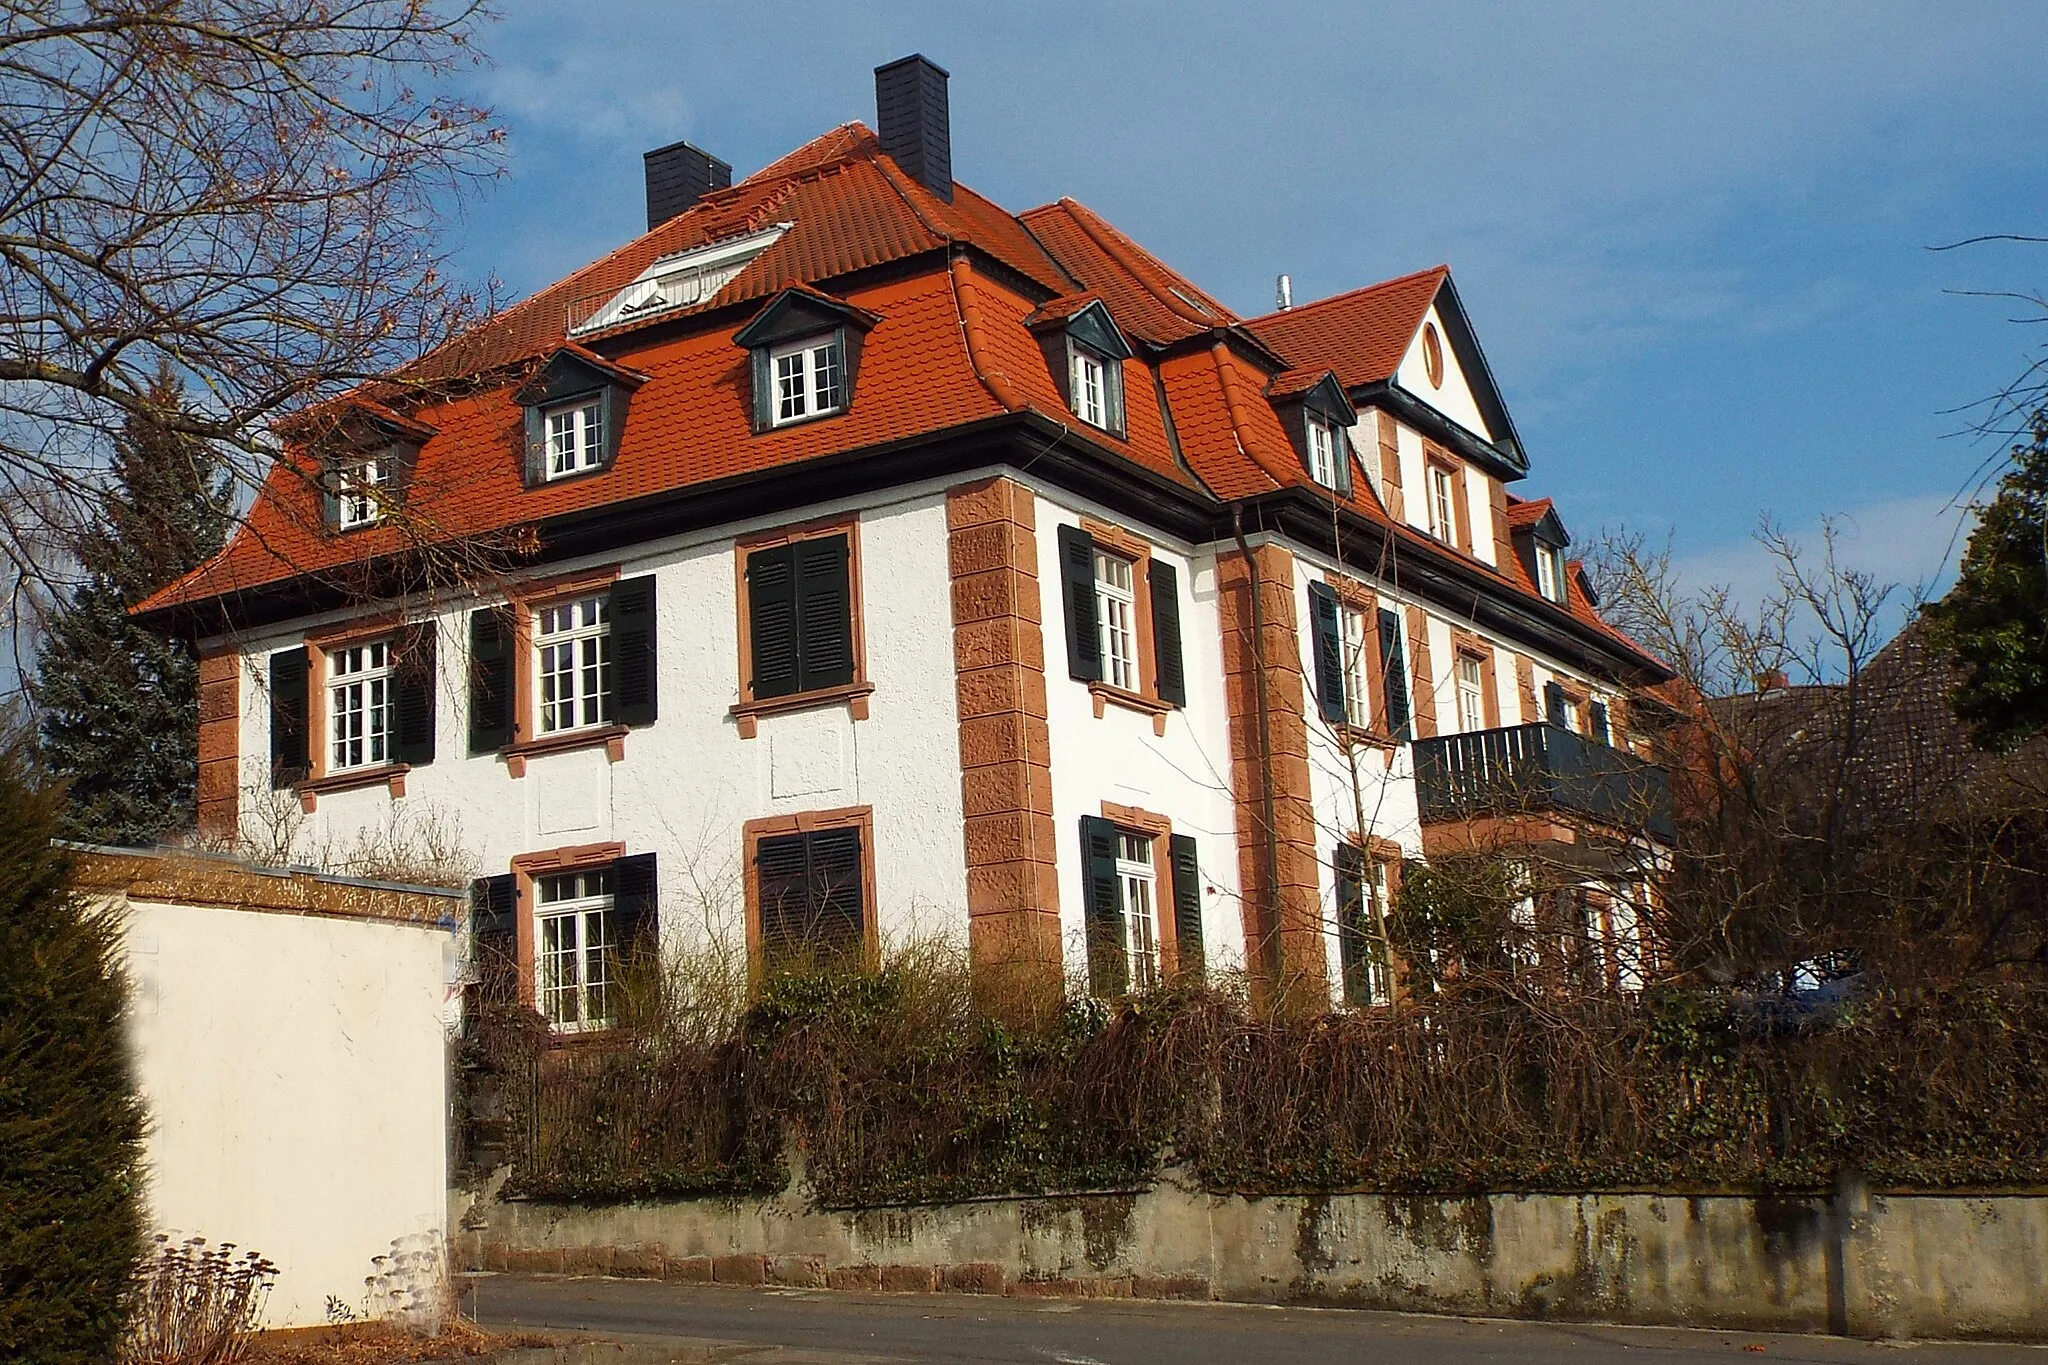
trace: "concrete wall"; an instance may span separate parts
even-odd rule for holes
[[[1364,1194],[1259,1199],[1201,1194],[1168,1183],[1144,1193],[820,1212],[790,1198],[582,1207],[459,1199],[451,1214],[457,1263],[477,1269],[664,1276],[674,1280],[1009,1293],[1298,1302],[1459,1314],[1895,1336],[2022,1338],[2048,1336],[2048,1197],[1852,1196],[1841,1199],[1632,1194],[1424,1196]]]
[[[453,955],[453,926],[129,898],[123,949],[133,994],[129,1024],[135,1073],[149,1114],[146,1160],[148,1226],[180,1240],[190,1234],[260,1252],[280,1268],[265,1325],[279,1327],[323,1324],[330,1294],[358,1314],[410,1308],[438,1297],[446,1182],[446,1061],[443,1008]]]

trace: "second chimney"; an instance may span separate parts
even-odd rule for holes
[[[950,159],[948,72],[916,53],[875,69],[878,124],[881,148],[908,174],[949,203],[954,196]]]
[[[686,211],[707,193],[730,187],[733,173],[728,164],[685,141],[680,141],[644,154],[647,223],[649,231]]]

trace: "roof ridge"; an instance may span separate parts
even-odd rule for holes
[[[1205,315],[1170,288],[1162,291],[1145,279],[1131,253],[1138,253],[1151,259],[1162,270],[1175,276],[1206,297],[1207,292],[1129,238],[1092,209],[1069,196],[1063,196],[1056,202],[1092,241],[1131,276],[1134,281],[1164,307],[1187,323],[1204,331],[1229,325],[1235,316],[1217,300],[1209,299],[1222,311]]]
[[[1285,309],[1278,309],[1244,320],[1245,325],[1250,326],[1309,313],[1352,300],[1359,296],[1409,283],[1430,275],[1449,276],[1450,268],[1446,262],[1438,265],[1413,271],[1403,275],[1361,286]]]

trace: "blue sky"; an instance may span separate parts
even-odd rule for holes
[[[1754,590],[1767,570],[1747,539],[1763,512],[1799,534],[1840,515],[1850,561],[1906,583],[1943,576],[1959,518],[1950,504],[1996,447],[1964,435],[1966,407],[2017,374],[2036,339],[2015,304],[1969,291],[2029,291],[2048,263],[2048,246],[1990,245],[1937,254],[1932,244],[2048,225],[2048,92],[2036,57],[2048,44],[2048,6],[2026,3],[1480,4],[848,4],[504,3],[474,93],[497,108],[510,133],[510,175],[464,210],[458,264],[522,296],[627,238],[643,226],[640,153],[682,137],[747,173],[840,121],[873,118],[872,67],[916,50],[950,69],[955,176],[1015,210],[1068,194],[1086,202],[1244,313],[1265,312],[1283,270],[1301,301],[1449,261],[1533,460],[1523,496],[1554,495],[1578,537],[1622,523],[1674,541],[1687,574]]]

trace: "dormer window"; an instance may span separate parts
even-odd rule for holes
[[[1566,584],[1562,552],[1557,547],[1540,542],[1535,543],[1536,582],[1541,596],[1562,605],[1566,600]]]
[[[882,320],[878,315],[812,288],[801,286],[783,290],[732,338],[750,353],[753,430],[761,433],[849,411],[855,400],[865,334]]]
[[[1295,447],[1303,469],[1313,483],[1342,497],[1349,497],[1352,489],[1350,447],[1347,432],[1358,416],[1334,374],[1328,371],[1294,370],[1274,377],[1266,391]]]
[[[767,353],[772,372],[774,412],[771,425],[780,426],[842,411],[846,403],[844,344],[836,332],[772,348]]]
[[[609,469],[617,456],[624,431],[631,394],[646,378],[581,347],[569,346],[558,351],[514,395],[525,411],[523,466],[528,487]]]
[[[604,462],[605,440],[604,404],[600,398],[593,396],[548,409],[545,415],[548,448],[546,477],[550,480],[601,467]]]
[[[1049,370],[1064,395],[1070,412],[1081,422],[1120,439],[1126,436],[1123,363],[1134,354],[1101,300],[1091,295],[1077,295],[1051,301],[1026,321],[1040,343]]]
[[[391,452],[387,451],[346,463],[341,467],[336,507],[336,518],[339,529],[348,530],[375,524],[383,519],[386,491],[392,481],[395,459]]]

